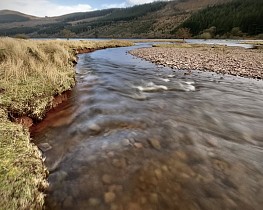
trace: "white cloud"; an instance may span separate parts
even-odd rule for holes
[[[160,1],[158,0],[126,0],[129,5],[134,5],[141,4],[150,3],[156,1]],[[162,0],[165,1],[170,1],[168,0]]]
[[[142,4],[149,3],[157,1],[161,1],[159,0],[125,0],[127,1],[117,4],[104,4],[103,3],[102,8],[119,8],[128,7],[130,6]],[[169,0],[161,0],[164,1],[171,1]]]
[[[102,7],[103,9],[107,8],[105,9],[110,8],[121,8],[129,6],[126,2],[121,2],[123,3],[115,4],[103,4]]]
[[[70,6],[62,5],[53,3],[49,0],[1,0],[0,3],[0,8],[2,9],[6,9],[19,11],[23,13],[41,17],[46,16],[57,16],[70,13],[77,12],[84,12],[93,10],[91,6],[87,4],[78,4]]]
[[[52,0],[0,0],[0,9],[6,9],[18,11],[23,13],[40,17],[49,16],[57,16],[70,13],[79,12],[83,12],[95,10],[88,4],[74,4],[74,1],[72,1],[72,5],[65,5],[53,3]],[[100,7],[103,8],[116,8],[132,6],[134,5],[148,3],[153,2],[159,0],[125,0],[121,3],[117,4],[104,4]],[[170,0],[165,0],[168,1]]]

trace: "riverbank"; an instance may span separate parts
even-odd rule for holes
[[[28,40],[23,40],[7,38],[0,38],[0,143],[0,206],[4,209],[41,209],[44,202],[44,196],[43,192],[47,186],[46,180],[47,172],[41,158],[41,154],[36,146],[31,143],[28,128],[33,123],[43,119],[47,111],[63,100],[62,93],[72,88],[75,84],[75,76],[74,65],[77,61],[76,56],[79,53],[84,53],[104,48],[128,46],[132,43],[125,41],[86,41]]]
[[[189,70],[189,74],[193,70],[210,71],[223,74],[232,74],[230,75],[245,77],[259,79],[263,79],[263,53],[262,49],[246,49],[238,47],[230,47],[215,45],[209,45],[173,44],[160,44],[155,47],[151,48],[137,49],[130,52],[133,55],[142,58],[160,65],[171,67],[171,68],[181,70],[179,69]]]

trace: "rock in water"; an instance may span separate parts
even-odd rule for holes
[[[143,144],[141,143],[136,143],[138,142],[134,143],[135,148],[141,149],[142,147],[143,149]]]
[[[110,175],[106,174],[105,173],[102,177],[102,180],[104,184],[110,184],[112,181],[112,177]]]
[[[101,127],[95,123],[90,124],[88,127],[90,131],[91,129],[91,131],[99,133],[101,131]]]
[[[151,146],[155,149],[160,150],[161,148],[161,146],[159,140],[158,140],[154,138],[150,139],[149,138],[149,142]]]
[[[45,152],[53,148],[52,147],[49,143],[42,143],[38,145],[38,148],[43,152]]]
[[[88,202],[90,206],[93,206],[94,207],[99,205],[100,204],[100,200],[96,198],[90,198]]]
[[[105,203],[110,203],[114,201],[116,197],[115,193],[111,192],[108,192],[104,194],[104,199]]]
[[[123,139],[122,141],[122,145],[125,146],[129,146],[130,145],[130,141],[127,139]]]

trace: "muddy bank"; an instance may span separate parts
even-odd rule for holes
[[[223,74],[228,74],[236,76],[246,77],[258,79],[263,79],[263,51],[254,49],[246,49],[235,47],[213,46],[203,46],[201,47],[180,48],[176,47],[171,48],[163,47],[159,47],[139,49],[130,52],[131,54],[155,63],[161,65],[167,66],[176,69],[193,70],[210,71]]]

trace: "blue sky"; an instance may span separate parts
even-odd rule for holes
[[[117,7],[126,7],[138,4],[149,3],[157,0],[0,0],[0,10],[5,9],[20,11],[20,12],[32,15],[41,17],[48,16],[56,16],[76,12],[83,12],[101,9]]]

